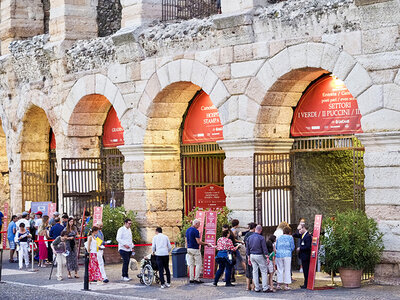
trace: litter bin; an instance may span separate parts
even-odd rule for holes
[[[172,258],[173,276],[174,278],[187,277],[187,268],[186,259],[187,249],[185,248],[174,248],[172,251]]]

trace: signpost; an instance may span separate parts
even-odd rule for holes
[[[57,208],[56,209],[57,205],[56,203],[49,203],[48,206],[48,214],[49,218],[53,218]]]
[[[97,224],[102,222],[103,207],[99,206],[101,207],[94,207],[93,214],[93,226],[97,226]]]
[[[7,242],[7,231],[8,225],[9,211],[9,207],[8,203],[5,203],[4,206],[4,211],[3,216],[4,214],[3,221],[3,227],[5,232],[6,230],[6,233],[3,234],[2,239],[3,248],[4,250],[8,247],[6,247]]]
[[[201,241],[202,237],[204,229],[205,212],[206,211],[200,211],[200,210],[196,212],[196,219],[200,220],[200,226],[198,230],[199,230],[200,235],[200,239]]]
[[[205,242],[210,244],[215,245],[216,241],[217,219],[217,212],[213,211],[207,211],[206,214],[205,237]],[[205,246],[204,253],[203,276],[203,278],[207,278],[211,279],[214,278],[215,268],[215,249],[212,247]]]
[[[226,206],[226,196],[224,192],[224,188],[223,187],[212,184],[202,187],[196,188],[195,192],[196,206],[196,207],[208,209],[207,208],[213,209],[220,208]]]
[[[316,268],[317,261],[318,257],[319,241],[320,234],[322,222],[322,215],[316,215],[315,217],[314,226],[313,237],[312,239],[311,254],[309,270],[308,279],[307,289],[313,290],[315,289],[314,284],[315,284]]]

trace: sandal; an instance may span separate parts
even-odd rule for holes
[[[73,276],[76,278],[81,278],[77,275]]]
[[[72,277],[69,273],[68,275],[68,279],[72,279]]]
[[[291,288],[289,287],[285,287],[284,290],[287,291],[291,290]]]

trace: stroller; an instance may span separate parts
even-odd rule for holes
[[[149,286],[153,283],[154,279],[157,285],[160,283],[160,279],[158,273],[158,268],[156,263],[156,259],[154,255],[149,254],[141,260],[141,270],[139,274],[137,276],[140,280],[141,285],[142,284],[146,284],[144,285]]]

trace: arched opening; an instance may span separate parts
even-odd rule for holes
[[[110,203],[110,205],[119,206],[123,204],[124,194],[122,165],[125,159],[117,147],[124,144],[123,133],[124,132],[117,114],[112,105],[105,96],[98,94],[92,94],[83,97],[76,105],[70,118],[68,130],[68,137],[71,142],[70,157],[62,158],[62,209],[69,214],[76,216],[82,214],[84,210],[92,211],[93,207]]]
[[[58,197],[56,167],[55,143],[53,133],[44,110],[36,106],[32,106],[26,114],[23,120],[23,127],[21,139],[21,163],[22,185],[22,209],[28,211],[31,207],[31,202],[47,202],[58,203]],[[53,149],[51,149],[51,144],[53,144]]]
[[[295,224],[299,218],[306,218],[309,224],[313,222],[315,214],[332,215],[338,210],[344,210],[356,208],[364,209],[364,181],[363,147],[353,134],[361,132],[360,117],[357,101],[351,94],[343,82],[324,70],[306,68],[292,71],[284,76],[274,84],[263,103],[263,108],[259,120],[263,123],[261,132],[268,128],[267,132],[280,138],[293,138],[293,146],[290,153],[264,153],[255,155],[255,210],[256,219],[266,226],[274,227],[283,221]]]
[[[10,198],[9,175],[8,161],[6,145],[6,136],[2,126],[0,122],[0,207],[4,207],[4,203],[9,203]]]

